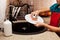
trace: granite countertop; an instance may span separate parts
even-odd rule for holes
[[[13,34],[13,36],[7,37],[4,36],[3,33],[0,32],[0,40],[60,40],[60,39],[56,34],[56,33],[48,31],[46,31],[46,32],[38,34],[32,35],[21,35]]]
[[[4,36],[2,32],[0,32],[0,40],[60,40],[60,38],[55,32],[47,31],[45,32],[33,35],[23,35],[13,34],[13,36],[7,37]],[[43,17],[43,18],[45,21],[45,23],[49,24],[50,20],[50,17]]]
[[[60,39],[56,34],[56,33],[48,31],[45,32],[41,34],[33,35],[32,36],[32,40],[60,40]]]

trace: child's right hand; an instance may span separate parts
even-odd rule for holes
[[[31,16],[32,20],[37,21],[37,14],[35,13],[31,13]]]
[[[33,15],[38,16],[39,15],[39,11],[35,11],[30,14]]]
[[[36,22],[36,24],[33,24],[37,27],[40,27],[46,24],[41,22]]]
[[[38,14],[39,16],[39,11],[35,11],[31,13],[31,17],[33,21],[34,19],[36,22],[37,18]]]

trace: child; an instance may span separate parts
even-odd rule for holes
[[[38,22],[34,25],[37,27],[43,26],[47,28],[52,31],[56,32],[60,32],[60,27],[57,27],[60,25],[58,25],[60,17],[60,0],[56,0],[57,2],[57,3],[51,6],[50,9],[44,10],[38,10],[34,12],[31,13],[31,15],[34,14],[32,15],[37,15],[42,12],[52,11],[50,12],[52,13],[51,18],[50,25],[49,25],[45,23],[40,23]],[[32,16],[32,18],[33,18],[33,17]]]

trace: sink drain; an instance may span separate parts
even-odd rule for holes
[[[31,24],[27,22],[24,22],[20,23],[13,23],[13,27],[12,30],[13,28],[13,33],[17,34],[30,35],[34,34],[46,32],[44,31],[48,30],[44,27],[38,27],[38,28],[32,24]]]

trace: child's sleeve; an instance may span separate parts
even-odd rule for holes
[[[50,11],[52,12],[56,12],[58,8],[59,5],[56,3],[54,4],[50,7]]]

